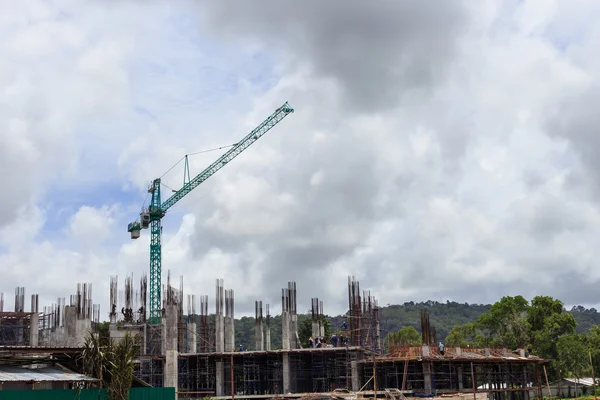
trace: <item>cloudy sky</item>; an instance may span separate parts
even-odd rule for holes
[[[149,267],[149,232],[132,242],[125,226],[138,215],[150,180],[163,174],[185,154],[236,142],[287,100],[297,110],[253,146],[170,210],[164,220],[163,271],[184,276],[186,293],[208,294],[214,311],[214,280],[219,278],[236,291],[237,313],[251,313],[256,298],[272,304],[272,312],[279,313],[281,288],[296,279],[300,312],[309,308],[311,296],[324,300],[326,314],[345,311],[347,275],[353,275],[384,304],[428,300],[488,303],[504,295],[552,295],[568,304],[599,305],[600,217],[600,127],[598,74],[600,70],[600,3],[593,1],[456,1],[431,4],[420,1],[365,1],[241,2],[26,0],[4,2],[0,18],[0,163],[4,192],[0,199],[0,291],[5,293],[6,309],[12,307],[15,286],[26,286],[26,308],[31,293],[39,293],[42,306],[74,292],[77,282],[93,282],[95,302],[101,303],[103,319],[107,317],[109,276],[134,274],[136,281]],[[217,151],[191,157],[191,173],[198,173],[221,154]],[[162,179],[169,188],[181,187],[184,169],[180,164]]]

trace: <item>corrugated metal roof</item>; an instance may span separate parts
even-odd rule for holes
[[[593,379],[590,377],[586,378],[578,378],[580,379],[574,378],[564,378],[564,380],[570,382],[574,384],[586,386],[592,386],[593,384]]]
[[[8,366],[0,366],[0,382],[26,382],[35,381],[39,382],[46,381],[96,381],[96,379],[80,374],[71,372],[61,368],[56,367],[32,368],[27,368]]]

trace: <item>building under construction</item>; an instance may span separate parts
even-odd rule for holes
[[[164,290],[161,324],[152,324],[147,319],[147,280],[144,276],[135,284],[132,275],[125,278],[124,289],[119,290],[117,277],[112,277],[110,285],[109,336],[118,341],[128,333],[136,337],[139,345],[135,365],[135,376],[154,386],[176,387],[180,398],[231,397],[269,398],[281,394],[302,396],[308,393],[330,393],[339,388],[372,396],[375,392],[393,397],[408,395],[425,396],[467,392],[477,397],[524,399],[540,394],[544,360],[521,352],[514,353],[504,349],[440,348],[426,311],[421,314],[422,347],[407,347],[399,343],[386,343],[385,350],[380,335],[380,311],[376,299],[367,291],[361,291],[359,282],[349,276],[348,283],[348,309],[343,326],[333,331],[334,335],[321,343],[316,339],[325,337],[323,302],[312,297],[311,324],[313,343],[301,343],[298,333],[297,290],[295,282],[290,282],[281,292],[281,347],[273,349],[271,331],[273,319],[270,305],[255,301],[255,338],[252,352],[235,347],[235,298],[233,289],[225,289],[223,280],[216,280],[214,314],[209,314],[209,296],[184,295],[182,278],[178,288],[173,287],[169,278]],[[81,347],[87,334],[94,331],[100,317],[100,307],[92,303],[91,284],[79,284],[67,306],[63,297],[40,313],[37,295],[33,295],[30,310],[25,312],[25,289],[18,287],[15,293],[15,311],[4,312],[4,301],[0,295],[0,349],[18,346],[56,346]]]

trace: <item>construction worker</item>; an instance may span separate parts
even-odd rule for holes
[[[337,347],[338,339],[336,335],[334,333],[331,338],[331,342],[333,346],[333,347]]]

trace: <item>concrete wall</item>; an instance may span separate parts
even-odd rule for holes
[[[119,326],[116,324],[109,324],[109,337],[117,343],[120,342],[128,333],[133,339],[139,334],[141,338],[145,338],[145,325],[129,325]],[[145,348],[145,339],[144,341],[143,348]]]
[[[62,332],[58,334],[57,341],[65,342],[64,345],[71,347],[80,347],[84,345],[86,336],[88,336],[92,329],[92,324],[91,319],[78,319],[77,317],[76,308],[72,306],[65,306],[64,326],[65,325],[64,337],[60,337]]]
[[[63,325],[63,327],[55,327],[54,331],[52,331],[48,332],[48,339],[47,341],[49,345],[54,346],[66,346],[66,329]]]
[[[38,328],[30,331],[30,336],[29,340],[33,341],[37,340],[38,345],[43,344],[43,345],[58,346],[80,347],[84,345],[86,339],[92,331],[92,320],[89,318],[85,319],[81,319],[77,317],[76,307],[72,306],[64,306],[63,326],[57,326],[52,329],[45,329],[39,332],[39,316],[35,313],[29,323]],[[37,334],[37,338],[33,336],[34,330]]]

